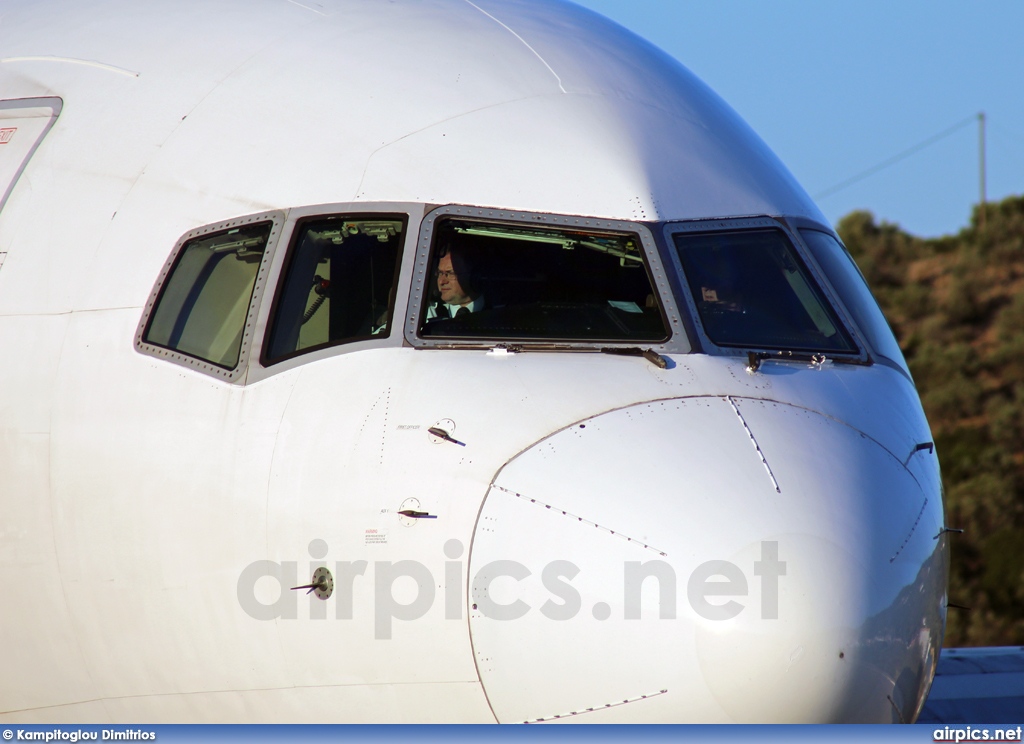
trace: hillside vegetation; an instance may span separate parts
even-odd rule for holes
[[[956,235],[933,239],[919,239],[886,222],[877,224],[869,212],[853,212],[842,220],[837,229],[871,285],[905,352],[934,434],[944,480],[947,526],[964,529],[963,535],[951,535],[950,603],[968,606],[969,610],[949,608],[946,641],[951,646],[1024,645],[1024,196],[986,205],[984,230],[979,228],[980,211],[976,208],[971,225]]]

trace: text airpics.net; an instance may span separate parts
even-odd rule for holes
[[[997,728],[976,728],[969,726],[947,726],[933,730],[933,742],[967,742],[990,741],[1022,741],[1022,733],[1024,733],[1024,726]]]
[[[336,619],[352,620],[355,612],[353,597],[356,581],[373,581],[374,638],[391,639],[393,620],[412,621],[423,617],[434,604],[438,584],[428,567],[416,560],[374,561],[372,579],[365,577],[369,561],[337,561],[333,567],[333,597]],[[293,590],[299,583],[299,562],[260,560],[247,565],[237,580],[237,597],[241,608],[255,620],[298,619],[299,595]],[[727,560],[710,560],[695,567],[686,580],[686,598],[691,609],[705,620],[722,621],[734,619],[747,608],[739,599],[749,595],[748,575],[741,567]],[[503,585],[538,580],[524,564],[511,560],[496,560],[481,567],[470,580],[471,608],[491,620],[511,621],[519,619],[535,609],[521,599],[501,603],[491,592],[498,579]],[[641,593],[648,579],[654,579],[659,600],[659,619],[676,620],[677,604],[677,577],[674,568],[665,560],[625,561],[622,566],[623,620],[641,620]],[[551,596],[537,608],[547,619],[563,621],[577,617],[583,606],[582,597],[572,583],[582,570],[571,561],[558,560],[547,563],[540,573],[540,583]],[[779,619],[779,580],[786,575],[786,562],[779,559],[779,542],[761,541],[760,559],[752,561],[752,579],[760,582],[760,618],[766,620]],[[453,538],[444,544],[445,560],[443,590],[446,620],[461,620],[465,590],[462,582],[464,545]],[[410,602],[399,602],[394,593],[395,583],[410,578],[417,586],[417,594]],[[276,601],[266,602],[257,598],[257,583],[268,579],[277,582],[279,591]],[[611,617],[611,605],[599,601],[591,609],[594,618],[603,622]],[[324,540],[313,540],[309,547],[311,557],[321,560],[328,552]],[[311,605],[311,619],[327,619],[326,607],[314,598]],[[310,564],[310,573],[327,565],[321,561]]]

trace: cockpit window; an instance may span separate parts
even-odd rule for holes
[[[824,352],[857,353],[858,349],[781,230],[769,229],[704,233],[677,233],[673,237],[689,287],[708,338],[717,346],[819,353]]]
[[[800,233],[812,254],[860,329],[877,354],[893,362],[909,376],[910,372],[901,350],[891,329],[855,262],[846,250],[833,236],[818,230],[804,229]]]
[[[237,366],[252,294],[273,224],[269,220],[194,238],[183,246],[157,300],[143,335],[144,342],[200,359],[225,369]]]
[[[266,356],[269,361],[276,361],[294,354],[339,343],[387,337],[391,332],[394,303],[394,289],[402,237],[405,233],[406,217],[402,215],[374,215],[367,216],[336,216],[305,221],[297,227],[292,250],[274,309]]]
[[[510,224],[446,217],[435,224],[430,265],[432,273],[420,316],[419,337],[535,341],[664,341],[669,335],[645,262],[640,238],[636,234],[574,229],[544,225]]]

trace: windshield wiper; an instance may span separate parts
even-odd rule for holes
[[[490,348],[489,353],[501,355],[528,352],[542,352],[601,353],[613,355],[641,357],[663,370],[668,367],[668,360],[649,347],[645,350],[638,347],[607,347],[571,346],[556,343],[531,343],[527,345],[500,343]]]
[[[757,372],[764,360],[787,361],[800,361],[809,362],[812,366],[820,368],[827,362],[839,364],[870,365],[872,361],[855,358],[829,356],[821,352],[801,352],[785,351],[769,352],[747,351],[748,363],[747,368],[748,372]]]
[[[665,370],[668,366],[667,360],[662,356],[650,348],[644,350],[638,347],[604,347],[600,349],[601,353],[617,355],[642,357],[654,365]]]

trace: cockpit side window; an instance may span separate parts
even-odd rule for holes
[[[515,224],[451,217],[439,219],[434,229],[430,264],[432,273],[419,316],[418,334],[421,338],[538,341],[634,341],[661,342],[670,335],[649,274],[638,234],[537,224]]]
[[[819,230],[803,229],[799,231],[812,254],[860,329],[877,354],[894,363],[909,376],[910,372],[898,343],[891,329],[854,260],[843,246],[832,236]]]
[[[252,295],[273,225],[268,221],[243,226],[193,238],[183,245],[155,303],[142,337],[143,342],[194,357],[224,369],[237,367]]]
[[[297,226],[281,284],[272,314],[271,329],[265,351],[265,360],[271,363],[311,350],[341,343],[387,337],[392,329],[399,255],[407,218],[403,215],[374,214],[366,216],[335,216],[306,220]]]
[[[710,340],[718,346],[814,353],[858,353],[858,348],[782,231],[774,229],[697,233],[676,233],[673,237],[684,272],[705,332]]]

